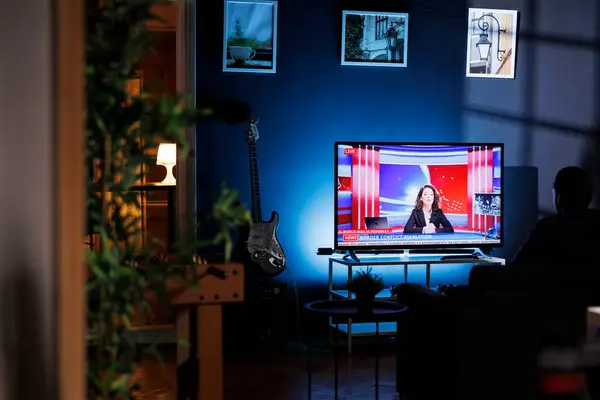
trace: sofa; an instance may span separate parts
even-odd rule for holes
[[[419,399],[459,398],[463,400],[478,399],[529,399],[536,389],[537,359],[540,350],[551,345],[565,346],[576,345],[585,333],[585,314],[588,306],[600,304],[600,272],[590,268],[567,267],[545,268],[528,268],[477,266],[471,270],[468,286],[455,288],[444,295],[416,284],[401,284],[396,288],[397,300],[409,306],[409,310],[399,324],[397,339],[397,389],[402,398]]]

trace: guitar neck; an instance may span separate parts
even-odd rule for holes
[[[249,147],[250,173],[251,190],[252,198],[252,219],[254,223],[258,223],[262,221],[262,216],[260,198],[259,171],[258,173],[258,162],[256,146],[252,143]]]

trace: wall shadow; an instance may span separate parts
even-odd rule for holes
[[[586,143],[584,151],[577,156],[579,165],[590,170],[593,175],[596,188],[594,207],[600,206],[600,131],[600,39],[600,25],[595,23],[595,39],[590,39],[542,33],[538,32],[541,2],[537,0],[526,0],[523,8],[527,11],[520,14],[518,40],[518,49],[525,43],[528,51],[519,51],[519,57],[516,61],[516,66],[522,61],[526,67],[515,79],[522,79],[525,85],[521,87],[522,95],[522,107],[516,112],[510,112],[497,108],[472,105],[464,105],[463,108],[466,118],[480,118],[497,123],[520,127],[521,134],[518,140],[518,165],[535,165],[535,154],[540,152],[543,145],[559,147],[562,143],[541,143],[535,140],[536,131],[545,131],[579,140],[583,139]],[[595,86],[594,99],[596,105],[593,117],[594,122],[570,123],[542,118],[536,115],[539,111],[538,101],[546,100],[541,98],[541,86],[536,75],[542,68],[554,68],[553,64],[544,66],[538,51],[541,46],[546,50],[574,50],[592,52],[594,57],[594,66],[592,80]],[[557,93],[557,98],[552,100],[554,107],[573,100],[568,98],[561,98]],[[539,209],[540,216],[552,215],[555,211],[547,206]],[[504,98],[498,100],[498,104],[517,100]],[[596,20],[600,19],[600,6],[596,6]],[[566,79],[557,72],[555,71],[556,79]],[[580,66],[573,62],[573,71],[577,71]],[[522,30],[521,26],[527,26],[527,31]],[[555,165],[559,169],[567,165]],[[564,149],[552,148],[559,151]],[[540,174],[546,173],[541,169]]]

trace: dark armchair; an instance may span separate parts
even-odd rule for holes
[[[478,399],[527,399],[536,384],[537,356],[542,348],[550,344],[575,344],[585,333],[585,313],[588,306],[600,304],[600,271],[573,268],[535,269],[484,266],[472,268],[468,286],[451,291],[445,296],[415,284],[402,284],[397,289],[397,300],[409,306],[409,311],[399,326],[397,340],[397,388],[399,393],[415,399],[459,398],[463,400]]]

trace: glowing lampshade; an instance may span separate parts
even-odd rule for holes
[[[157,156],[157,165],[161,165],[165,166],[167,170],[167,174],[165,178],[160,184],[167,185],[176,185],[176,180],[173,174],[173,168],[176,164],[177,158],[177,148],[175,143],[161,143],[159,146]]]

